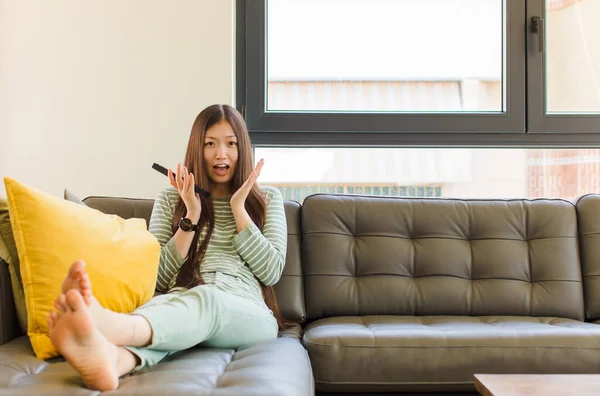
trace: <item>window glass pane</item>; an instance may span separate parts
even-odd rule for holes
[[[600,0],[546,0],[546,67],[547,109],[548,113],[583,113],[587,112],[596,113],[600,112],[600,25],[597,20],[600,15]]]
[[[505,2],[501,0],[267,0],[267,111],[420,112],[505,112]]]
[[[302,202],[306,196],[316,193],[330,193],[399,196],[428,197],[497,198],[534,198],[539,197],[572,199],[582,194],[600,191],[600,149],[449,149],[343,148],[266,148],[256,147],[255,152],[256,159],[265,158],[265,163],[259,179],[260,183],[276,186],[281,190],[284,198]]]

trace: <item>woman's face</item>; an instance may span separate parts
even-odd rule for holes
[[[205,164],[208,173],[208,177],[211,184],[212,195],[216,198],[229,196],[231,193],[231,182],[237,168],[238,158],[238,151],[237,138],[229,122],[224,120],[209,128],[206,132],[203,151]]]

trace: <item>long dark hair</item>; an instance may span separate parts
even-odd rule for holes
[[[206,131],[216,124],[224,120],[230,124],[237,138],[238,156],[237,169],[232,179],[231,191],[235,192],[246,181],[253,169],[252,152],[251,144],[248,132],[242,116],[236,109],[228,105],[215,104],[206,108],[197,116],[193,124],[184,160],[184,164],[194,176],[196,185],[208,190],[210,186],[205,163],[203,150]],[[178,272],[175,285],[190,288],[204,283],[200,271],[200,265],[214,229],[214,210],[211,199],[200,196],[202,209],[198,228],[194,235],[187,259]],[[266,202],[256,183],[248,195],[245,203],[245,207],[252,221],[262,230],[266,215]],[[280,312],[272,286],[266,286],[258,280],[262,288],[263,297],[265,302],[276,318],[280,329],[288,328],[290,324]],[[186,208],[180,196],[175,212],[172,225],[173,233],[177,232],[179,220],[186,215]],[[197,249],[201,231],[207,226],[206,235]]]

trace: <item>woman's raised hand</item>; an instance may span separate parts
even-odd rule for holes
[[[262,168],[264,164],[264,159],[261,159],[257,164],[255,168],[252,172],[248,178],[244,183],[232,196],[230,200],[230,204],[233,212],[237,209],[241,210],[244,208],[245,202],[248,195],[255,183],[260,174]]]
[[[169,167],[168,173],[170,184],[177,190],[185,205],[187,210],[186,217],[190,219],[195,224],[197,224],[200,218],[201,208],[200,196],[194,190],[195,179],[193,174],[188,172],[187,167],[178,164],[175,174]]]

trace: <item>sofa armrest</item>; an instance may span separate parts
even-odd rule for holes
[[[0,345],[2,345],[17,337],[20,333],[13,296],[8,265],[4,260],[0,259]]]

